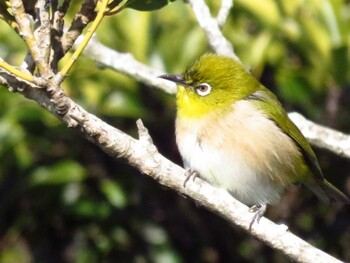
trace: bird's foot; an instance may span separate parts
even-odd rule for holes
[[[190,168],[188,168],[185,173],[186,178],[185,179],[183,185],[184,189],[185,188],[187,183],[190,179],[192,176],[193,180],[192,178],[193,182],[197,176],[198,178],[198,172]]]
[[[265,213],[267,208],[267,205],[265,204],[261,205],[255,205],[251,207],[250,206],[249,212],[253,212],[255,213],[251,222],[249,226],[249,230],[251,230],[252,226],[256,220],[257,224],[258,223]]]

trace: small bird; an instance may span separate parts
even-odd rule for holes
[[[328,204],[330,200],[350,204],[350,199],[324,178],[315,154],[307,140],[296,126],[289,118],[276,96],[251,75],[240,63],[230,58],[213,54],[205,54],[188,67],[184,74],[176,75],[166,74],[159,77],[178,84],[177,101],[176,134],[176,141],[186,169],[188,176],[198,175],[213,185],[226,189],[234,197],[251,208],[255,213],[252,223],[262,217],[268,204],[275,204],[279,201],[284,189],[294,183],[302,183],[312,190],[321,200]]]

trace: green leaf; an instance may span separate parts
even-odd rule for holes
[[[77,215],[81,217],[90,218],[97,218],[102,219],[106,218],[110,215],[111,211],[111,207],[106,203],[101,203],[86,199],[87,200],[81,200],[74,205],[72,207],[72,211]]]
[[[169,2],[173,2],[176,0],[130,0],[126,3],[126,7],[141,11],[150,11],[159,9],[163,7],[169,3]]]
[[[82,181],[85,177],[85,169],[81,165],[76,162],[70,160],[66,160],[55,164],[51,166],[46,166],[40,167],[35,170],[32,173],[30,177],[30,184],[35,185],[51,185],[62,184],[71,182]]]
[[[106,179],[102,181],[101,186],[101,190],[109,201],[109,203],[118,208],[124,208],[127,202],[127,199],[123,190],[120,185],[115,182],[111,180]]]

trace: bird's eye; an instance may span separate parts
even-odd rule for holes
[[[206,83],[202,83],[202,84],[197,85],[195,88],[196,93],[201,96],[204,96],[208,95],[211,91],[211,87],[210,85]]]

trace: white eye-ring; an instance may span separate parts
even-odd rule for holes
[[[211,91],[211,86],[209,84],[205,83],[202,83],[198,85],[194,88],[197,94],[201,96],[205,96],[209,94]]]

